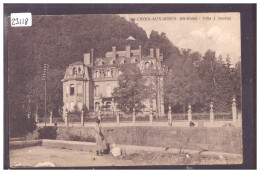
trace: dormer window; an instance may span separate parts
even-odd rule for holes
[[[73,75],[76,76],[77,74],[77,68],[75,66],[73,69]]]
[[[115,64],[115,60],[111,60],[110,62],[110,66],[111,65]]]
[[[137,61],[134,57],[131,61],[131,63],[136,63]]]
[[[125,64],[126,61],[123,59],[120,61],[120,64]]]

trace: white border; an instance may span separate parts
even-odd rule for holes
[[[73,0],[74,1],[68,0],[63,0],[62,2],[57,0],[47,0],[43,1],[35,0],[25,0],[21,1],[15,0],[2,0],[0,3],[1,4],[0,13],[0,23],[4,24],[3,23],[3,7],[4,3],[59,3],[172,3],[174,2],[170,0],[159,1],[151,0],[147,1],[149,0],[144,1],[140,0],[128,0],[123,2],[118,0],[97,0],[93,1]],[[240,0],[224,0],[214,1],[202,0],[194,2],[190,0],[177,0],[173,3],[206,3],[210,4],[215,3],[257,3],[257,1],[255,0],[248,0],[244,1]],[[4,90],[3,65],[3,58],[0,62],[0,68],[1,66],[0,75],[0,93],[2,93],[2,97],[0,107],[0,111],[2,114],[2,118],[0,118],[0,124],[3,125],[3,112],[4,99],[3,96]],[[1,45],[0,54],[4,56],[3,47],[3,27],[4,26],[0,27],[1,34],[0,39],[1,37]],[[2,156],[0,160],[0,163],[2,167],[1,171],[3,171],[3,151],[4,149],[3,142],[1,142],[1,147],[2,149],[0,155]],[[221,170],[221,171],[227,172],[225,171],[238,172],[246,171],[253,172],[257,172],[257,170],[226,170]],[[259,152],[257,154],[257,168],[260,169]],[[123,170],[106,170],[106,172],[112,172],[110,173],[117,172],[121,171]],[[258,140],[260,137],[260,131],[258,127],[257,132],[257,138]],[[36,170],[41,172],[44,171],[52,172],[54,170]],[[257,17],[257,23],[259,23],[260,16],[258,12]],[[258,70],[257,74],[257,78],[259,81],[260,77],[260,73]],[[192,170],[196,172],[207,171],[208,173],[208,170]],[[151,172],[160,171],[158,170],[146,170],[145,172],[147,171]],[[3,134],[3,126],[1,127],[0,134],[4,135]],[[76,170],[62,170],[63,172],[72,171],[74,172]],[[260,148],[259,145],[260,146],[259,142],[257,139],[257,148]],[[88,170],[88,172],[95,172],[98,170]],[[129,172],[135,171],[133,170],[125,170],[123,171]],[[36,171],[34,170],[23,170],[24,172],[31,171]],[[171,172],[177,170],[168,170],[165,172]],[[213,172],[219,172],[220,170],[211,170]],[[258,102],[256,107],[260,107],[260,103]],[[259,124],[260,118],[257,119],[257,124]],[[258,60],[257,63],[257,67],[258,65],[259,67],[260,63]],[[182,172],[186,172],[190,170],[182,170]],[[79,171],[86,172],[86,170],[77,170]],[[259,37],[257,37],[257,42],[259,41]],[[259,48],[259,44],[258,43],[257,48]],[[16,170],[12,170],[11,172],[15,171]],[[258,94],[257,97],[258,99]],[[3,135],[2,138],[3,140]]]

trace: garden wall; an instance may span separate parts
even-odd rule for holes
[[[204,150],[231,153],[242,154],[242,135],[241,128],[237,127],[172,127],[158,127],[148,126],[144,127],[138,126],[131,126],[127,127],[102,127],[102,131],[108,143],[143,146],[166,147],[181,149]],[[90,142],[94,142],[94,131],[92,127],[64,127],[57,127],[57,134],[56,139],[63,140],[86,141]]]

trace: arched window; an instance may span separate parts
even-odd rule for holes
[[[99,86],[97,84],[95,87],[95,96],[99,96],[100,95],[99,92]]]
[[[81,74],[81,69],[82,68],[78,67],[78,73]]]
[[[150,66],[149,62],[145,62],[145,69],[149,69],[149,64]]]
[[[100,78],[100,73],[101,72],[97,71],[94,73],[96,74],[96,78]]]
[[[151,69],[153,69],[154,68],[153,63],[152,61],[151,63]]]
[[[98,111],[100,108],[100,104],[101,103],[97,102],[95,104],[95,111]]]

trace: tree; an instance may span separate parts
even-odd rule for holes
[[[165,77],[164,88],[165,101],[168,105],[177,107],[181,105],[183,109],[184,113],[185,111],[185,107],[189,104],[193,105],[195,103],[200,101],[201,93],[200,94],[201,81],[198,74],[198,69],[194,65],[194,61],[195,61],[190,51],[191,50],[182,50],[180,57],[176,58],[175,59],[174,64],[170,67],[168,72]],[[179,111],[181,110],[177,110],[173,109],[173,111]]]
[[[115,101],[117,102],[117,108],[126,113],[132,113],[134,108],[136,112],[142,111],[140,110],[145,107],[142,101],[149,98],[149,88],[146,84],[146,79],[142,77],[141,73],[139,69],[136,65],[132,64],[131,65],[123,66],[120,67],[120,71],[123,73],[119,76],[119,87],[115,88],[112,94],[115,98],[116,97]]]
[[[164,60],[163,64],[166,65],[172,65],[167,63],[172,62],[173,62],[175,57],[179,55],[180,53],[179,49],[175,46],[174,46],[172,42],[167,38],[166,33],[162,32],[160,35],[157,31],[152,30],[149,38],[146,43],[145,50],[147,54],[150,48],[160,48],[160,52],[164,53],[163,54]],[[175,56],[172,56],[173,55]]]
[[[204,106],[204,110],[210,109],[209,108],[210,101],[211,103],[212,101],[214,105],[214,109],[218,111],[226,111],[230,110],[231,105],[232,101],[232,98],[234,94],[232,83],[232,78],[230,73],[229,68],[223,61],[222,58],[217,59],[214,51],[208,50],[204,55],[202,60],[200,61],[199,66],[199,74],[202,81],[201,94],[202,92],[202,103]]]
[[[233,82],[232,84],[234,88],[233,87],[234,91],[234,95],[236,98],[237,107],[241,112],[242,106],[241,108],[242,100],[242,84],[241,67],[241,63],[240,61],[236,63],[234,70],[232,74],[232,80],[233,78],[232,82]]]

